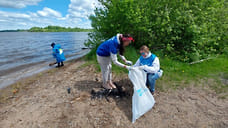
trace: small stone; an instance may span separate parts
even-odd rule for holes
[[[96,103],[95,102],[91,102],[90,105],[92,106],[96,106]]]

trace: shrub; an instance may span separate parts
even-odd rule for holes
[[[173,1],[165,0],[145,0],[141,1],[137,0],[98,0],[102,7],[94,9],[95,14],[89,17],[92,22],[92,26],[95,31],[89,34],[90,40],[85,44],[90,47],[94,48],[104,40],[110,38],[118,33],[129,33],[133,35],[136,41],[133,47],[138,48],[144,44],[149,46],[153,50],[158,50],[167,55],[175,59],[187,62],[195,61],[206,57],[210,55],[224,52],[224,49],[227,44],[228,36],[228,25],[227,27],[228,15],[227,2],[224,0],[205,0],[189,1],[171,0]]]

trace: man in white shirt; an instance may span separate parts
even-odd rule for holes
[[[135,64],[134,67],[138,67],[143,70],[147,73],[147,82],[146,82],[147,84],[150,88],[151,93],[154,94],[155,88],[155,83],[157,79],[161,77],[163,72],[160,68],[160,63],[158,57],[150,52],[148,47],[145,45],[144,45],[140,48],[140,52],[141,56],[140,57]]]

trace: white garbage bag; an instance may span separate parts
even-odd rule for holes
[[[147,73],[146,75],[145,71],[138,69],[138,67],[136,67],[129,71],[129,75],[128,75],[130,79],[134,86],[134,91],[132,99],[132,111],[133,115],[132,122],[133,123],[141,116],[147,112],[154,106],[155,102],[153,95],[151,94],[149,90],[146,86]]]

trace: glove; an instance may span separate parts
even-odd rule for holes
[[[159,78],[162,76],[163,72],[164,71],[160,69],[160,71],[158,73]]]
[[[146,65],[142,65],[144,66],[139,66],[140,71],[141,70],[146,70],[144,69],[148,66]]]
[[[126,69],[131,70],[133,69],[132,66],[126,66]]]
[[[132,61],[128,61],[128,59],[125,63],[128,65],[132,65],[133,64]]]

